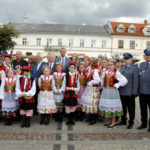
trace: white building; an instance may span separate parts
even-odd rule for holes
[[[105,55],[109,57],[111,57],[112,49],[112,40],[111,36],[110,31],[107,25],[103,26],[99,26],[79,25],[74,25],[52,24],[39,24],[21,23],[17,23],[15,24],[17,30],[18,30],[22,33],[19,38],[15,39],[14,39],[17,44],[14,49],[14,53],[19,50],[20,50],[25,54],[29,52],[31,52],[34,56],[37,52],[41,52],[45,54],[46,56],[48,52],[53,52],[58,55],[59,55],[59,49],[62,47],[66,47],[68,56],[72,55],[73,53],[77,53],[81,55],[86,55],[96,57],[100,54]]]
[[[143,50],[147,48],[150,48],[150,26],[147,22],[147,20],[145,20],[143,24],[134,23],[116,22],[110,22],[108,25],[111,30],[112,34],[112,55],[117,55],[122,56],[123,53],[128,52],[132,54],[137,59],[143,60]]]

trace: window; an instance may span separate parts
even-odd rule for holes
[[[131,33],[135,33],[135,29],[134,28],[130,28],[129,31]]]
[[[48,37],[47,42],[47,46],[51,46],[52,44],[52,39],[49,39]]]
[[[22,45],[27,45],[27,38],[23,38]]]
[[[84,47],[84,40],[81,39],[80,42],[80,47]]]
[[[117,31],[119,32],[123,32],[124,31],[122,27],[120,27],[120,29],[119,27]]]
[[[102,40],[102,48],[106,48],[106,40]]]
[[[96,41],[95,40],[91,40],[91,45],[92,49],[94,47],[96,47]]]
[[[58,46],[62,46],[62,39],[58,39]]]
[[[37,46],[40,46],[41,44],[41,38],[37,38]]]
[[[147,41],[146,46],[147,49],[150,49],[150,41]]]
[[[118,43],[118,48],[123,48],[124,46],[124,41],[123,40],[119,40]]]
[[[135,49],[135,41],[130,41],[130,49]]]
[[[150,36],[150,28],[147,28],[147,32],[146,30],[148,36],[149,34]]]
[[[69,39],[69,47],[73,47],[73,39]]]
[[[117,32],[124,32],[124,25],[123,24],[119,24],[117,27]]]

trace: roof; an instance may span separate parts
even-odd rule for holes
[[[23,23],[9,23],[16,26],[16,29],[23,33],[44,34],[61,34],[78,35],[95,35],[100,36],[104,35],[105,36],[109,35],[109,30],[106,25],[102,26],[83,25],[73,25],[57,24],[39,24]]]
[[[148,24],[144,24],[132,23],[118,22],[110,22],[112,27],[113,33],[115,35],[127,35],[140,36],[144,36],[144,32],[143,34],[142,29]],[[123,24],[125,28],[124,32],[117,32],[117,30],[116,30],[118,25],[120,24]],[[136,28],[136,32],[134,33],[130,33],[129,34],[128,29],[130,25],[134,25]]]

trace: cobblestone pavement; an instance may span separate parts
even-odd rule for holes
[[[20,123],[16,122],[11,126],[4,126],[3,121],[0,121],[0,149],[9,150],[25,150],[29,149],[36,150],[80,150],[111,150],[115,149],[116,150],[150,150],[150,133],[147,133],[147,129],[142,130],[140,131],[136,129],[140,124],[140,114],[138,102],[138,98],[136,101],[136,118],[134,128],[130,130],[126,130],[126,126],[118,126],[112,129],[108,129],[104,126],[102,122],[98,122],[92,126],[87,125],[87,123],[83,122],[76,122],[76,126],[66,126],[65,121],[62,123],[57,123],[52,120],[48,126],[43,125],[39,125],[39,117],[35,115],[32,119],[32,123],[30,128],[20,128]]]

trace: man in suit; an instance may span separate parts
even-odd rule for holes
[[[139,75],[137,66],[133,65],[132,62],[132,57],[133,57],[130,53],[126,53],[123,55],[124,57],[125,66],[123,66],[120,68],[120,72],[127,78],[128,82],[125,86],[119,88],[120,95],[122,103],[123,109],[124,114],[123,115],[121,118],[121,123],[120,121],[119,125],[126,125],[127,123],[127,109],[129,113],[129,123],[127,127],[127,129],[132,129],[133,127],[135,116],[135,97],[138,95]]]
[[[145,62],[141,63],[139,67],[140,83],[139,93],[139,97],[141,113],[141,120],[142,124],[136,129],[142,129],[147,128],[148,119],[148,115],[147,110],[148,112],[147,106],[148,106],[150,110],[150,49],[146,49],[145,51],[144,49],[144,54],[145,54],[144,56]],[[149,125],[148,132],[150,132],[150,118],[149,121]]]
[[[50,68],[52,72],[50,73],[53,74],[53,72],[56,72],[56,68],[55,59],[56,58],[54,54],[50,53],[48,53],[47,57],[48,63],[47,64]]]
[[[65,48],[61,48],[60,53],[61,57],[58,57],[55,61],[55,63],[60,62],[61,62],[64,68],[64,72],[67,72],[68,70],[69,61],[70,62],[72,61],[68,58],[64,56],[66,56],[66,49]]]
[[[41,53],[37,53],[36,56],[37,63],[32,70],[31,74],[31,78],[32,77],[35,79],[36,83],[36,90],[37,88],[36,93],[34,97],[35,97],[35,103],[34,112],[36,115],[37,111],[37,99],[39,91],[38,82],[38,78],[42,75],[43,69],[44,64],[45,66],[45,62],[43,62],[43,58]]]

